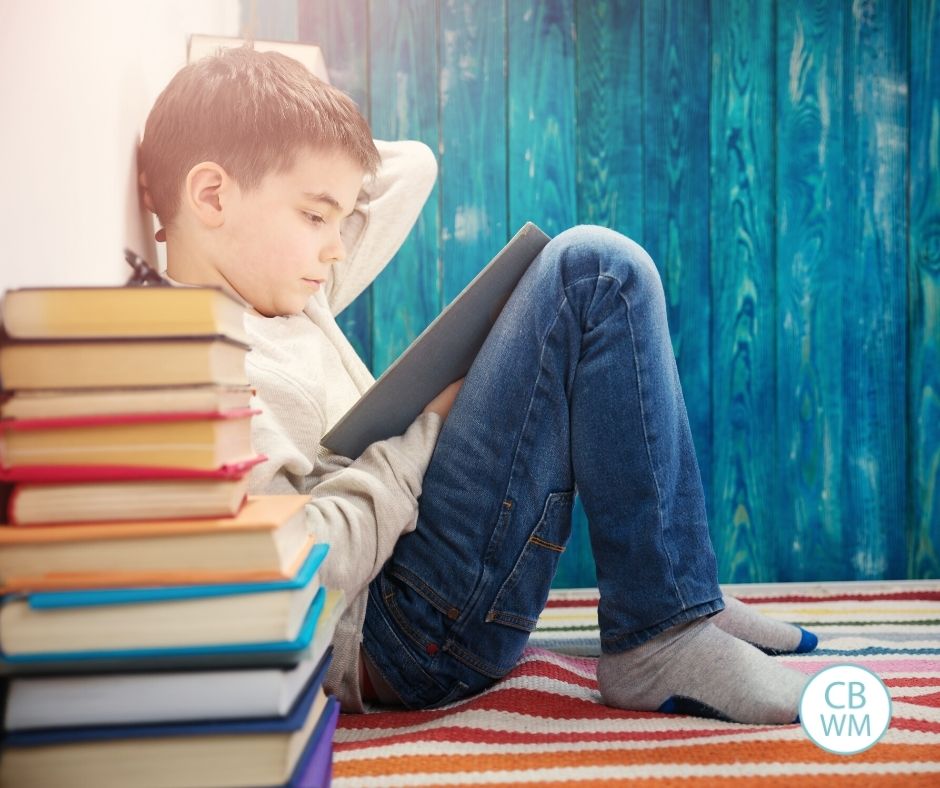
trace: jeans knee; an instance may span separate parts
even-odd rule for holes
[[[552,248],[556,253],[552,258],[557,258],[563,279],[569,283],[585,276],[604,275],[612,276],[626,285],[651,290],[654,294],[662,292],[662,281],[655,263],[643,247],[628,237],[608,228],[591,225],[578,225],[560,233],[552,239],[547,249]]]

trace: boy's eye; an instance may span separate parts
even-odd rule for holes
[[[324,222],[322,217],[316,214],[305,212],[303,214],[307,220],[315,224],[319,224]]]

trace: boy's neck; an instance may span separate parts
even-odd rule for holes
[[[246,302],[221,273],[209,260],[204,249],[188,247],[182,238],[176,238],[168,231],[167,236],[167,266],[166,273],[170,280],[178,284],[194,286],[212,286],[219,287],[245,305],[250,313],[258,314],[251,305]]]

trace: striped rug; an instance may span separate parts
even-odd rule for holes
[[[334,786],[528,785],[555,786],[627,785],[739,786],[940,786],[940,580],[809,584],[725,585],[723,590],[771,616],[805,625],[820,637],[819,647],[810,654],[774,658],[810,675],[832,664],[850,662],[871,669],[885,682],[892,696],[893,717],[888,731],[878,743],[862,753],[843,757],[821,750],[806,737],[800,725],[756,726],[647,712],[624,712],[602,705],[594,681],[598,638],[595,589],[554,591],[518,667],[487,692],[442,709],[422,712],[385,711],[364,715],[343,715],[335,737]]]

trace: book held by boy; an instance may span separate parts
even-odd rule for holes
[[[402,434],[433,398],[451,383],[466,375],[515,286],[550,238],[530,222],[524,225],[506,245],[393,363],[340,420],[323,436],[321,443],[324,450],[355,459],[373,442]]]

